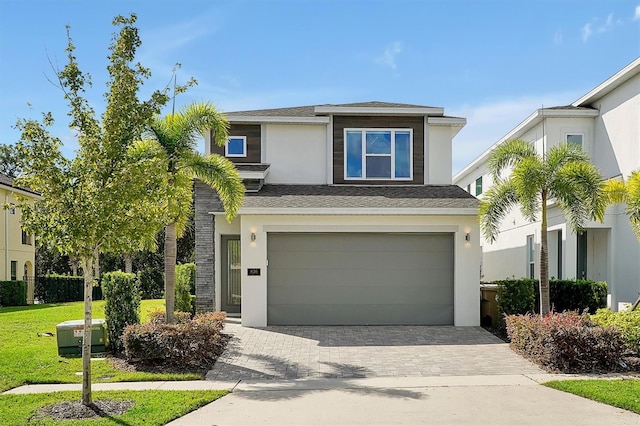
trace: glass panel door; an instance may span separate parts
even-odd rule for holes
[[[222,290],[222,310],[231,313],[240,313],[241,303],[241,260],[240,241],[239,236],[222,236]]]

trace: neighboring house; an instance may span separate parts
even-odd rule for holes
[[[569,106],[538,109],[493,146],[509,139],[521,139],[533,142],[540,153],[563,141],[579,144],[586,151],[605,178],[627,178],[631,172],[640,168],[640,57]],[[633,234],[622,204],[608,208],[604,223],[592,222],[587,225],[586,230],[578,235],[570,232],[563,214],[551,201],[548,216],[549,276],[557,278],[584,278],[607,281],[609,289],[609,306],[616,311],[620,303],[636,301],[640,290],[640,245]],[[528,223],[516,207],[502,222],[500,235],[494,243],[482,242],[482,264],[483,280],[488,281],[513,277],[539,277],[540,222]],[[492,147],[455,175],[452,181],[479,198],[493,184],[487,169],[487,163]]]
[[[35,256],[35,244],[34,237],[21,229],[21,211],[16,207],[18,203],[16,199],[17,195],[35,199],[40,196],[31,191],[15,186],[12,178],[0,173],[0,202],[6,207],[2,210],[4,223],[0,230],[0,280],[26,280],[28,284],[28,291],[27,298],[29,303],[33,303],[33,292]]]
[[[476,199],[451,183],[452,139],[465,124],[465,119],[445,116],[443,108],[379,102],[351,104],[310,106],[227,113],[231,125],[229,141],[220,148],[207,139],[206,150],[225,156],[235,163],[246,185],[245,201],[236,219],[228,224],[215,192],[200,182],[196,182],[196,302],[198,311],[220,309],[232,313],[242,311],[243,326],[330,324],[454,324],[462,327],[479,325],[479,265],[480,255]]]

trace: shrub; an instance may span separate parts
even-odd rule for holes
[[[194,307],[192,304],[192,298],[191,296],[195,288],[195,263],[186,263],[188,264],[177,265],[176,268],[175,293],[175,310],[183,312],[194,312]]]
[[[136,275],[119,271],[105,273],[102,279],[102,285],[105,297],[105,312],[108,334],[113,352],[121,352],[124,348],[122,340],[122,335],[126,327],[130,325],[139,323],[139,311],[141,298],[136,277]]]
[[[139,288],[143,299],[159,299],[163,297],[164,287],[163,275],[157,268],[146,268],[138,271]]]
[[[157,325],[161,324],[165,324],[165,310],[156,310],[149,314],[150,319],[149,322]],[[174,314],[175,323],[185,323],[191,320],[191,314],[187,312],[175,311]]]
[[[510,345],[517,352],[534,362],[549,369],[567,372],[576,372],[609,371],[617,368],[622,358],[624,347],[622,336],[616,328],[598,326],[591,322],[587,315],[580,315],[575,311],[560,313],[553,313],[543,316],[536,314],[515,315],[506,317],[507,333],[511,341]]]
[[[34,298],[44,303],[55,303],[79,301],[84,300],[84,277],[70,276],[51,274],[53,275],[41,276],[36,277],[34,289]],[[101,287],[96,281],[93,286],[92,293],[93,300],[101,300],[103,296]]]
[[[498,308],[502,314],[508,315],[521,314],[534,311],[535,307],[534,287],[537,285],[537,281],[533,279],[510,279],[497,282],[498,286]]]
[[[27,305],[27,283],[24,281],[0,281],[0,306],[20,306]]]
[[[640,311],[623,311],[614,313],[607,309],[599,309],[595,314],[590,316],[593,321],[598,324],[604,326],[611,326],[617,328],[620,332],[628,348],[636,353],[640,353]]]
[[[126,355],[131,360],[138,360],[148,363],[160,362],[171,365],[180,366],[188,366],[200,368],[209,368],[223,351],[226,344],[226,339],[222,332],[226,315],[223,311],[196,315],[193,319],[183,323],[169,324],[151,322],[140,325],[131,325],[126,328],[123,337]]]
[[[597,309],[606,307],[607,297],[607,286],[606,282],[595,282],[591,280],[550,280],[550,299],[556,312],[562,312],[568,310],[588,311],[594,313]]]

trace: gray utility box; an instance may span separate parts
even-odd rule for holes
[[[76,355],[81,355],[82,351],[82,347],[84,324],[84,320],[71,320],[56,325],[57,336],[58,352],[59,356]],[[108,345],[106,323],[104,319],[92,319],[91,353],[101,353],[106,352]]]

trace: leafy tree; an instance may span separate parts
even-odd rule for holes
[[[626,203],[626,213],[629,217],[632,228],[636,238],[640,240],[640,170],[636,170],[631,173],[626,182],[618,180],[610,180],[606,182],[605,190],[610,203]]]
[[[65,255],[79,259],[84,275],[85,312],[82,352],[82,404],[92,405],[90,364],[92,305],[92,285],[100,252],[121,252],[134,241],[141,241],[156,234],[162,225],[163,212],[161,200],[166,196],[165,159],[155,144],[141,139],[142,132],[169,99],[166,92],[154,91],[147,101],[140,101],[137,96],[140,86],[151,72],[138,63],[133,64],[136,51],[141,44],[135,24],[137,15],[132,14],[128,17],[117,16],[112,23],[118,30],[114,33],[110,48],[105,112],[99,120],[83,93],[91,85],[90,76],[81,71],[76,60],[74,46],[67,26],[67,65],[56,74],[69,106],[70,128],[77,130],[79,148],[73,161],[67,159],[60,153],[61,141],[50,134],[47,128],[54,122],[50,113],[44,114],[42,120],[22,119],[17,122],[22,134],[18,147],[24,162],[24,173],[19,182],[41,193],[44,198],[30,205],[25,199],[21,201],[23,224],[28,231],[37,234],[40,241],[55,248]],[[160,200],[154,204],[148,200]]]
[[[171,188],[167,202],[170,216],[165,224],[165,283],[166,319],[167,323],[172,323],[175,304],[176,238],[184,233],[190,216],[193,191],[193,179],[196,178],[206,183],[216,190],[221,200],[229,221],[235,216],[242,203],[244,192],[244,187],[236,169],[230,161],[219,155],[202,155],[194,151],[197,139],[207,131],[211,131],[216,143],[225,144],[228,136],[228,121],[211,103],[192,103],[179,112],[155,119],[146,133],[148,137],[158,142],[164,151],[167,159],[167,169],[168,181]]]
[[[16,146],[12,145],[0,145],[0,173],[1,173],[12,178],[17,178],[21,174],[22,170],[20,163],[19,151],[17,150]]]
[[[484,195],[479,206],[479,220],[482,233],[489,242],[495,241],[500,233],[499,227],[501,222],[512,207],[519,205],[523,216],[531,222],[536,222],[539,213],[541,218],[540,277],[540,313],[545,314],[550,311],[547,233],[547,216],[548,202],[555,201],[566,216],[571,230],[577,232],[583,229],[588,220],[593,219],[602,221],[606,206],[603,177],[578,145],[567,143],[562,143],[553,147],[543,156],[538,154],[533,144],[522,140],[509,140],[496,147],[489,158],[489,170],[495,183]],[[501,176],[510,168],[510,173],[505,179]]]

